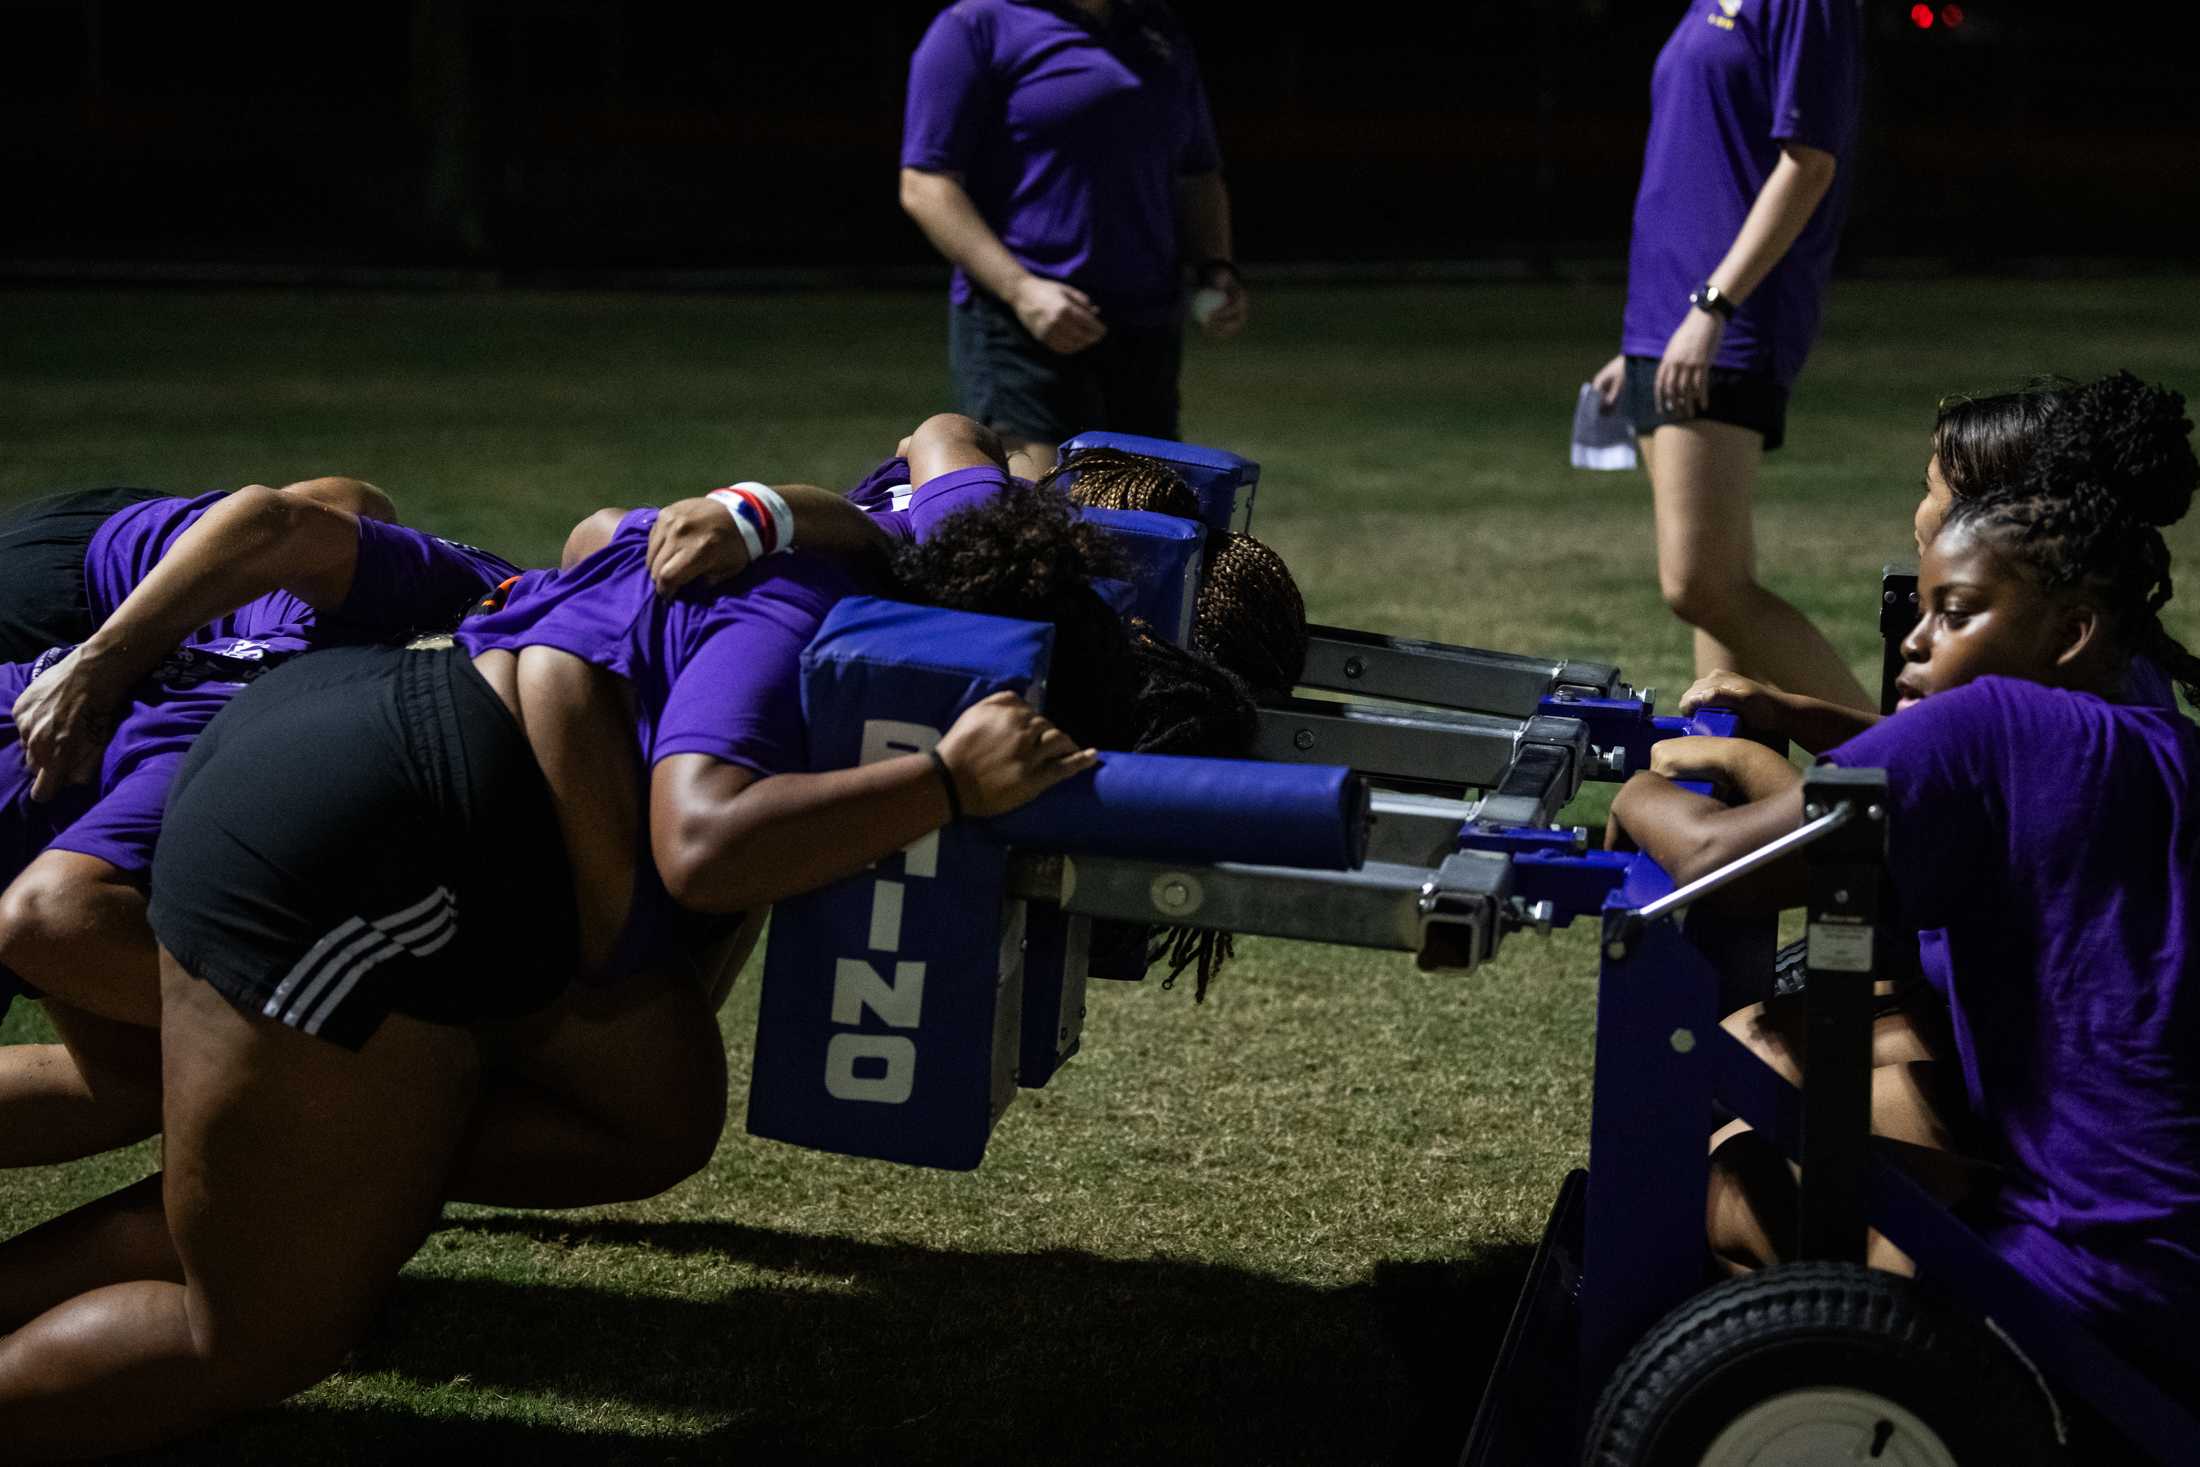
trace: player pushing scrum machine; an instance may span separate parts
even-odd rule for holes
[[[650,575],[655,510],[624,515],[601,548],[564,571],[532,573],[446,650],[349,649],[296,660],[249,687],[200,741],[178,779],[150,915],[162,945],[166,1259],[100,1253],[111,1204],[96,1203],[49,1226],[47,1251],[76,1258],[68,1269],[18,1281],[15,1256],[0,1258],[13,1333],[0,1343],[0,1436],[18,1456],[74,1457],[142,1446],[314,1382],[342,1359],[456,1181],[500,1200],[545,1202],[562,1151],[594,1145],[586,1092],[557,1105],[487,1083],[486,1056],[498,1046],[549,1067],[578,1055],[604,1085],[682,1090],[661,1099],[694,1120],[690,1169],[708,1155],[725,1097],[689,1083],[723,1061],[703,996],[659,966],[683,910],[723,919],[853,871],[956,817],[1008,810],[1095,760],[1093,745],[1157,748],[1143,727],[1158,708],[1173,735],[1208,753],[1253,727],[1243,685],[1199,659],[1131,637],[1088,582],[1105,564],[1098,535],[1057,495],[1011,488],[898,554],[891,571],[803,554],[767,556],[724,585],[660,597]],[[950,728],[935,751],[838,771],[807,773],[797,685],[798,656],[833,601],[867,585],[909,599],[1053,622],[1058,650],[1048,718],[1007,693],[980,701]],[[942,418],[918,435],[953,439],[970,468],[998,453],[968,419]],[[1188,720],[1187,684],[1203,688],[1210,717]],[[566,1006],[547,1034],[529,1025]],[[566,915],[544,892],[572,891]]]

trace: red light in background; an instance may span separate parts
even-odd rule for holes
[[[1920,30],[1930,29],[1935,23],[1936,18],[1934,10],[1929,4],[1919,3],[1912,6],[1909,13],[1912,24]]]
[[[1939,15],[1940,20],[1946,27],[1953,29],[1961,26],[1965,19],[1965,11],[1961,5],[1950,3],[1942,6]]]

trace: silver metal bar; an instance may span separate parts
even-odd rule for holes
[[[1371,815],[1366,860],[1434,866],[1458,848],[1460,832],[1475,808],[1463,800],[1385,790],[1371,791]]]
[[[1378,706],[1356,702],[1285,698],[1262,706],[1252,757],[1275,762],[1341,764],[1382,780],[1455,789],[1489,787],[1500,781],[1511,764],[1524,727],[1521,721],[1447,710]]]
[[[1578,687],[1596,696],[1620,696],[1619,670],[1611,665],[1511,654],[1313,624],[1301,685],[1514,717],[1534,715],[1541,700],[1561,687]]]
[[[1857,814],[1853,802],[1844,801],[1823,815],[1641,907],[1639,917],[1648,922],[1683,910],[1699,899],[1845,826]]]

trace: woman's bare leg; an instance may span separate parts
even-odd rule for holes
[[[0,1342],[0,1443],[19,1460],[63,1460],[116,1453],[165,1441],[249,1406],[276,1400],[329,1374],[364,1331],[397,1273],[435,1219],[474,1093],[478,1064],[472,1037],[464,1031],[391,1017],[357,1055],[240,1011],[163,956],[163,1017],[168,1163],[164,1196],[186,1282],[139,1280],[95,1289],[50,1309]]]
[[[1645,464],[1652,482],[1661,593],[1673,612],[1695,629],[1695,671],[1700,676],[1723,668],[1773,683],[1781,688],[1875,712],[1877,706],[1822,634],[1799,610],[1757,582],[1752,509],[1763,438],[1757,431],[1721,422],[1692,421],[1662,425],[1649,438]]]
[[[160,1121],[160,1059],[158,1030],[104,1019],[49,996],[43,1008],[61,1043],[0,1046],[0,1168],[57,1164],[110,1150],[157,1133]]]
[[[453,1179],[453,1199],[509,1206],[564,1208],[654,1196],[703,1167],[713,1153],[725,1119],[727,1086],[724,1051],[714,1015],[695,976],[652,974],[601,987],[575,986],[550,1010],[516,1024],[483,1031],[487,1070],[478,1119]]]

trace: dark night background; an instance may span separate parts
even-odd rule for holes
[[[394,267],[460,269],[477,278],[556,284],[658,279],[734,284],[796,269],[827,280],[936,279],[939,266],[893,199],[905,64],[937,1],[846,5],[617,5],[596,0],[469,0],[193,5],[137,0],[10,0],[0,7],[0,148],[13,201],[0,243],[0,276],[80,278],[234,266],[327,273]],[[1530,273],[1614,263],[1623,251],[1654,56],[1677,12],[1663,0],[1302,7],[1184,1],[1223,136],[1242,257],[1256,266],[1463,262]],[[1868,0],[1867,127],[1845,260],[1849,268],[2021,269],[2072,258],[2184,266],[2194,261],[2200,105],[2175,6],[1975,0],[1956,25],[1915,26],[1910,0]]]

